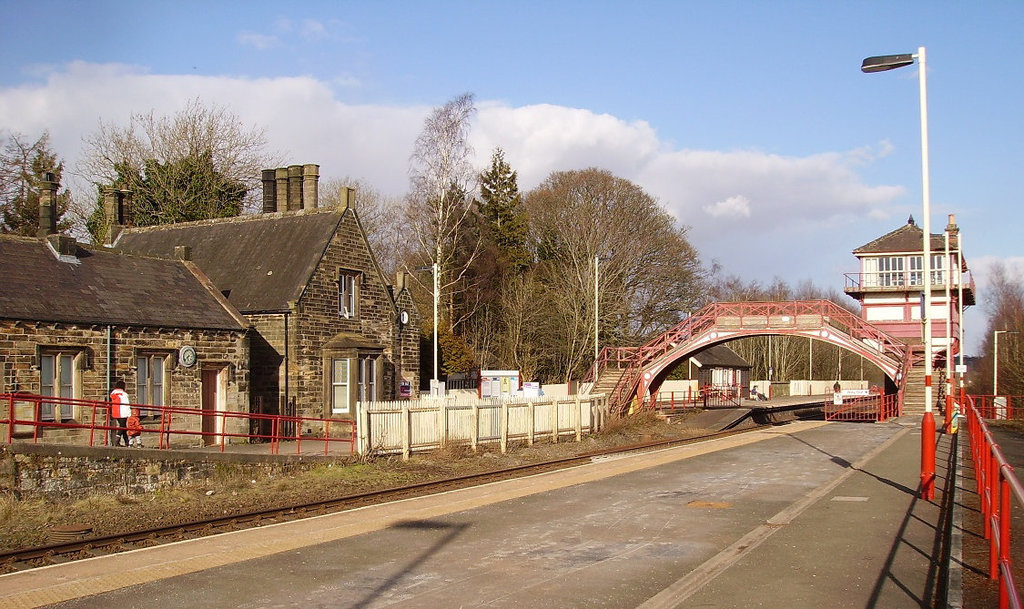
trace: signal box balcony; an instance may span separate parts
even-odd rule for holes
[[[845,293],[863,302],[864,296],[889,293],[919,292],[923,290],[923,272],[918,270],[910,271],[855,273],[845,273]],[[959,291],[961,281],[963,292],[963,306],[975,306],[975,286],[973,278],[969,272],[963,272],[959,278],[953,277],[949,287],[954,299]],[[944,291],[946,286],[946,276],[944,271],[933,271],[931,285],[933,291]]]

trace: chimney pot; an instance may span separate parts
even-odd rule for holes
[[[182,245],[178,245],[174,247],[174,258],[178,260],[188,261],[192,261],[192,249],[190,246]]]
[[[263,169],[261,174],[263,201],[263,213],[272,213],[276,211],[276,173],[274,169]]]
[[[51,172],[45,174],[46,179],[40,184],[39,213],[39,227],[37,233],[37,237],[46,237],[57,232],[56,225],[56,218],[57,214],[56,205],[56,194],[59,184],[52,179],[56,176]]]
[[[287,200],[287,207],[288,211],[293,211],[302,209],[302,165],[292,165],[287,168],[288,187]]]
[[[278,168],[275,170],[276,190],[276,212],[288,211],[288,168]]]
[[[307,164],[302,166],[303,175],[302,188],[302,209],[314,209],[318,207],[318,195],[319,165],[315,164]]]

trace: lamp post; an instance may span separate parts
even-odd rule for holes
[[[995,330],[993,333],[994,338],[993,351],[993,395],[998,397],[998,344],[999,334],[1005,333],[1010,334],[1017,334],[1017,331]]]
[[[438,318],[439,298],[438,265],[435,261],[431,267],[418,267],[413,270],[420,271],[431,270],[432,274],[433,325],[433,376],[431,389],[433,390],[437,383],[438,379]]]
[[[432,265],[433,293],[433,385],[436,386],[438,381],[438,309],[439,301],[438,278],[438,265],[435,261]]]
[[[952,317],[951,284],[950,252],[950,229],[952,225],[952,215],[944,233],[944,254],[942,270],[945,270],[944,277],[945,299],[945,326],[946,348],[945,366],[944,421],[944,430],[947,434],[951,428],[953,407],[952,384],[952,352],[953,342],[951,321]]]
[[[597,380],[599,349],[599,261],[600,259],[598,255],[595,255],[594,260],[594,350],[594,381],[596,385]]]
[[[926,50],[922,45],[916,54],[904,54],[868,57],[862,61],[861,71],[867,73],[880,72],[912,65],[916,58],[919,65],[920,113],[921,127],[923,234],[923,309],[921,313],[925,354],[925,369],[924,414],[922,420],[921,478],[923,499],[934,499],[935,475],[935,422],[932,410],[932,357],[931,296],[930,191],[928,148],[926,68]]]
[[[964,330],[963,326],[964,322],[963,309],[963,263],[962,244],[963,236],[958,233],[957,238],[957,273],[958,295],[958,326],[959,354],[959,379],[960,403],[964,404],[964,376],[965,372],[964,359]]]

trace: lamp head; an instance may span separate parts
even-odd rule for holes
[[[913,64],[914,54],[896,54],[898,55],[875,56],[864,59],[861,68],[862,72],[869,73],[885,71],[903,67]]]

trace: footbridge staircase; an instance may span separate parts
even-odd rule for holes
[[[709,304],[672,328],[642,346],[603,348],[591,374],[596,377],[593,390],[609,394],[611,410],[622,413],[634,405],[641,407],[648,403],[676,362],[706,347],[749,336],[768,335],[801,336],[836,345],[860,355],[880,368],[898,386],[901,402],[911,365],[912,351],[908,345],[875,327],[855,314],[827,300],[767,302],[717,302]]]

